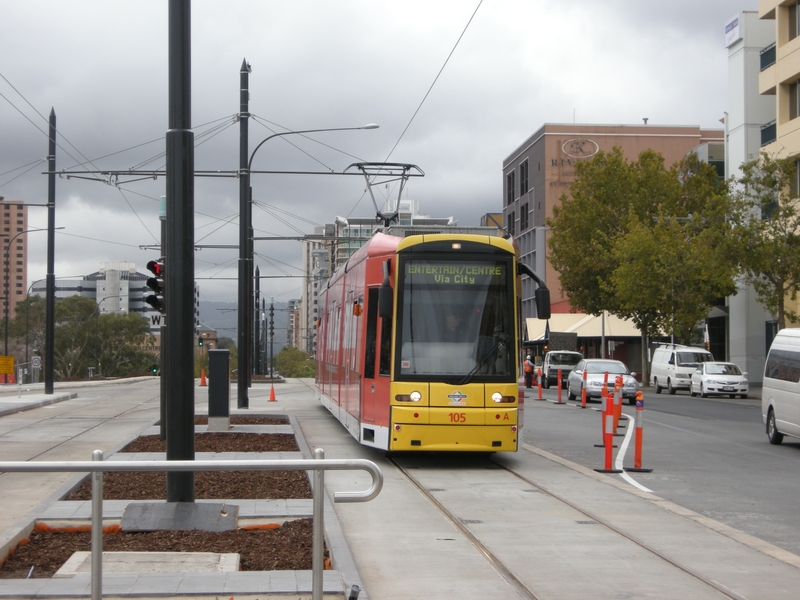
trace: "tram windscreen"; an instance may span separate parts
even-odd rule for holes
[[[494,381],[514,374],[513,280],[510,260],[479,260],[451,259],[443,260],[407,258],[402,264],[398,312],[398,358],[396,376],[400,379],[451,380],[468,378],[473,381]]]

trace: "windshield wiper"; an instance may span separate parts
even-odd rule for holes
[[[484,356],[468,374],[460,381],[456,385],[460,386],[468,384],[480,368],[484,365],[486,361],[498,352],[498,351],[503,345],[506,340],[506,338],[501,337],[488,353]]]

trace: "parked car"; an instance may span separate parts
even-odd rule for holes
[[[703,348],[672,344],[659,344],[654,351],[651,364],[650,383],[655,389],[656,394],[660,394],[662,390],[666,388],[669,394],[675,394],[678,389],[689,390],[693,373],[702,362],[714,361],[713,355]]]
[[[723,395],[728,394],[732,399],[739,395],[742,399],[747,398],[749,388],[747,373],[742,372],[736,364],[727,362],[705,362],[698,365],[691,377],[690,390],[692,398],[698,395],[705,397],[712,395]]]
[[[552,385],[556,385],[558,380],[558,371],[561,370],[562,386],[566,384],[569,373],[579,361],[583,359],[582,353],[571,351],[550,351],[545,354],[542,366],[542,387],[547,389]]]
[[[608,373],[608,390],[613,391],[616,375],[622,375],[623,381],[622,395],[633,406],[636,402],[636,394],[639,389],[639,384],[635,377],[636,373],[632,373],[624,363],[618,360],[606,359],[583,359],[573,368],[568,377],[568,396],[571,401],[581,396],[583,384],[583,375],[586,370],[586,398],[601,398],[605,374]]]

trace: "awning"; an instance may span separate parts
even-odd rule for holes
[[[575,332],[578,336],[583,338],[592,337],[600,338],[602,334],[603,324],[601,317],[579,313],[563,313],[559,314],[552,314],[549,323],[550,332]],[[634,325],[633,321],[606,314],[605,319],[605,337],[641,337],[641,333]],[[544,340],[545,330],[548,321],[529,317],[526,321],[529,341]]]

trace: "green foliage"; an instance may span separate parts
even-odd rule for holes
[[[551,261],[560,274],[560,283],[575,307],[593,315],[605,310],[620,317],[632,319],[645,334],[673,333],[678,341],[689,342],[697,323],[705,317],[716,299],[734,293],[737,264],[727,216],[731,211],[732,204],[724,185],[720,185],[714,168],[692,155],[667,169],[662,156],[650,150],[642,152],[636,161],[627,161],[618,147],[608,153],[601,152],[576,166],[576,181],[571,187],[572,197],[563,196],[547,223],[551,228],[549,245]]]
[[[740,252],[738,256],[745,281],[753,286],[759,302],[776,317],[779,329],[783,329],[788,321],[795,324],[800,316],[786,305],[786,299],[796,300],[800,284],[800,213],[798,209],[798,192],[796,188],[796,159],[776,159],[763,152],[759,159],[746,163],[741,167],[742,175],[735,182],[734,195],[737,201],[736,221]]]
[[[55,301],[54,351],[54,374],[57,379],[66,380],[86,377],[88,367],[99,367],[102,374],[109,377],[127,376],[133,373],[147,373],[151,364],[157,361],[155,355],[141,347],[150,341],[149,324],[138,314],[100,314],[94,301],[86,297],[72,296]],[[23,362],[25,355],[45,354],[45,299],[33,295],[17,305],[16,316],[9,324],[9,335],[14,338],[13,351],[17,362]]]
[[[313,359],[306,353],[294,347],[286,346],[275,356],[275,362],[277,371],[282,375],[286,377],[314,377],[315,373],[315,364]]]

